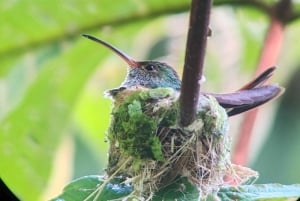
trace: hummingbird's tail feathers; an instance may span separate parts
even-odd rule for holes
[[[274,71],[277,68],[274,66],[272,67],[271,67],[267,69],[257,77],[253,80],[245,85],[240,89],[239,90],[239,91],[244,90],[255,88],[261,86],[272,76]]]
[[[284,88],[281,87],[276,84],[271,84],[273,85],[267,85],[263,86],[255,87],[251,89],[241,90],[233,93],[223,94],[209,94],[213,96],[214,96],[221,106],[225,108],[227,112],[228,116],[232,116],[247,111],[263,104],[276,97],[277,97],[284,92]]]
[[[263,104],[274,98],[279,96],[284,92],[284,88],[281,87],[276,84],[267,85],[263,85],[273,74],[276,67],[270,67],[253,80],[234,93],[222,94],[210,94],[215,97],[219,104],[226,109],[228,116],[232,116],[247,111]]]

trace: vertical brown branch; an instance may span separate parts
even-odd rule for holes
[[[183,126],[187,126],[194,121],[198,102],[200,90],[200,82],[202,75],[205,52],[206,48],[206,44],[208,32],[208,27],[212,0],[192,0],[191,6],[189,27],[188,34],[185,57],[185,61],[183,75],[181,91],[180,102],[180,124]]]

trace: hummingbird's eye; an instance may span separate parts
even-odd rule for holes
[[[147,64],[144,68],[148,71],[151,72],[156,70],[154,66],[155,65],[150,64],[148,66]]]

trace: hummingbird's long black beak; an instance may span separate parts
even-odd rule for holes
[[[139,62],[136,61],[132,58],[120,50],[113,46],[109,44],[102,40],[90,35],[86,34],[83,34],[81,35],[87,38],[103,45],[111,50],[118,55],[131,67],[140,67]]]

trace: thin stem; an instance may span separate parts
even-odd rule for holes
[[[269,29],[267,31],[263,47],[256,72],[256,74],[259,74],[268,68],[268,67],[276,65],[277,60],[279,56],[280,51],[283,39],[283,35],[284,27],[282,23],[275,18],[272,18]],[[250,144],[254,126],[259,113],[259,109],[255,109],[245,114],[245,116],[241,124],[240,133],[239,133],[235,149],[234,149],[232,161],[237,164],[242,165],[246,165],[248,161],[249,155]]]
[[[212,4],[212,0],[192,0],[191,6],[190,19],[186,49],[185,58],[180,100],[180,124],[183,126],[187,126],[192,123],[195,118],[196,111],[200,92],[200,82],[202,75],[204,59],[205,54],[208,31],[210,12]]]
[[[256,72],[258,74],[263,71],[267,68],[275,65],[279,56],[280,50],[282,45],[284,33],[284,28],[287,23],[291,20],[291,16],[293,15],[292,2],[291,0],[282,0],[272,6],[272,12],[270,16],[270,25],[266,35],[263,47]],[[246,114],[241,125],[240,134],[239,132],[237,143],[233,153],[233,162],[241,165],[245,165],[248,161],[249,155],[250,144],[254,126],[259,113],[258,108]]]

